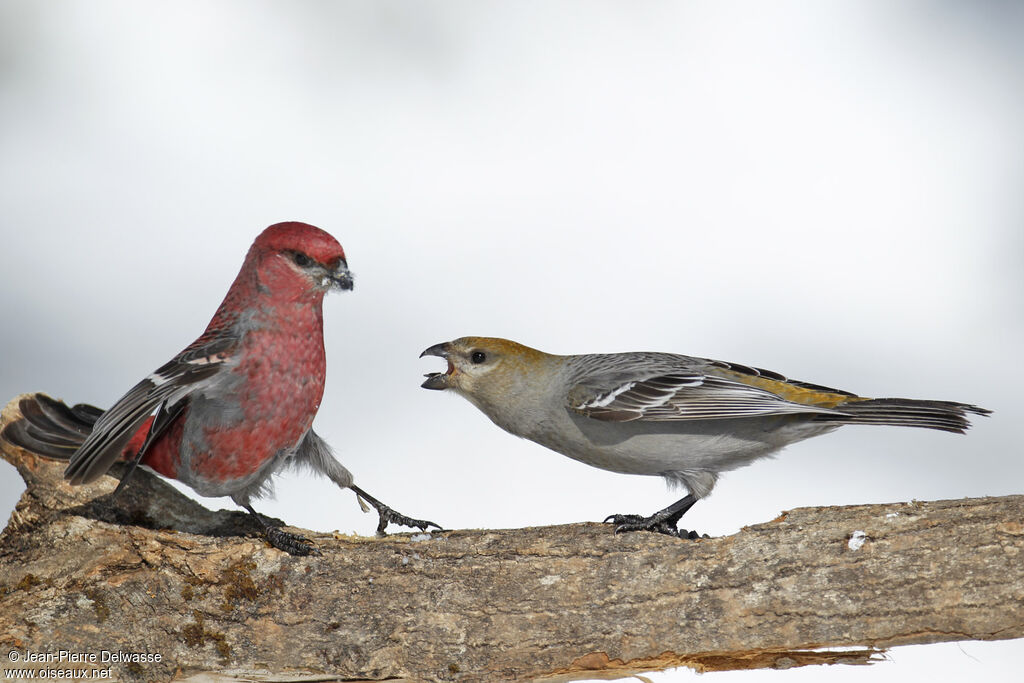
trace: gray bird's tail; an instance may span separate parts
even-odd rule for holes
[[[823,414],[816,417],[815,421],[845,424],[863,424],[918,427],[957,433],[964,433],[970,426],[970,415],[988,416],[992,411],[974,405],[945,401],[887,398],[876,399],[852,400],[835,407],[837,414]]]
[[[42,393],[37,393],[20,399],[19,408],[23,417],[7,425],[0,436],[5,440],[19,447],[42,456],[60,460],[68,460],[91,432],[95,423],[103,413],[101,409],[85,404],[78,404],[71,407]]]

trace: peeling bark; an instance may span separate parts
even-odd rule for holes
[[[0,657],[15,650],[19,657],[104,652],[160,654],[160,662],[28,663],[33,667],[110,669],[113,680],[377,680],[456,681],[608,678],[683,665],[706,671],[873,661],[888,647],[912,643],[1024,637],[1024,496],[794,510],[728,537],[690,541],[643,533],[614,536],[606,525],[588,524],[495,531],[467,530],[370,538],[299,531],[319,545],[320,557],[291,557],[266,545],[245,513],[207,510],[142,470],[113,503],[108,498],[117,481],[108,477],[88,487],[70,487],[62,480],[62,466],[0,443],[4,458],[16,466],[28,487],[0,538]],[[856,530],[867,536],[858,550],[848,543]],[[4,410],[4,421],[17,416],[16,399]]]

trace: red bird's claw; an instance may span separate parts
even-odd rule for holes
[[[430,527],[434,527],[434,531],[443,532],[444,530],[441,526],[431,521],[419,520],[408,520],[411,524],[407,523],[404,525],[418,527],[422,532],[429,532]]]
[[[411,528],[417,528],[424,532],[428,531],[430,527],[435,527],[438,532],[444,529],[435,523],[429,521],[414,519],[397,512],[385,505],[381,505],[378,510],[379,516],[379,522],[377,528],[378,535],[384,535],[386,527],[390,523]]]
[[[388,523],[419,529],[425,532],[431,527],[435,527],[439,531],[444,531],[441,527],[433,522],[411,518],[396,511],[353,484],[348,485],[356,494],[360,500],[371,505],[378,512],[379,520],[376,532],[379,536],[383,536]]]
[[[321,555],[319,550],[312,541],[299,535],[284,531],[276,527],[267,527],[265,530],[265,538],[272,546],[289,554],[295,556]]]

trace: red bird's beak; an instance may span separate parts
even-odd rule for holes
[[[328,277],[330,286],[342,290],[352,290],[354,285],[354,279],[352,274],[347,267],[347,262],[342,258],[335,269],[329,273]]]

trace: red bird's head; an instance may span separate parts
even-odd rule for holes
[[[274,292],[298,294],[303,292],[319,295],[332,288],[350,291],[353,287],[353,277],[348,269],[344,251],[339,242],[328,233],[314,226],[298,222],[283,222],[268,227],[255,240],[249,252],[243,271],[250,265],[255,268],[259,279],[259,287]]]

